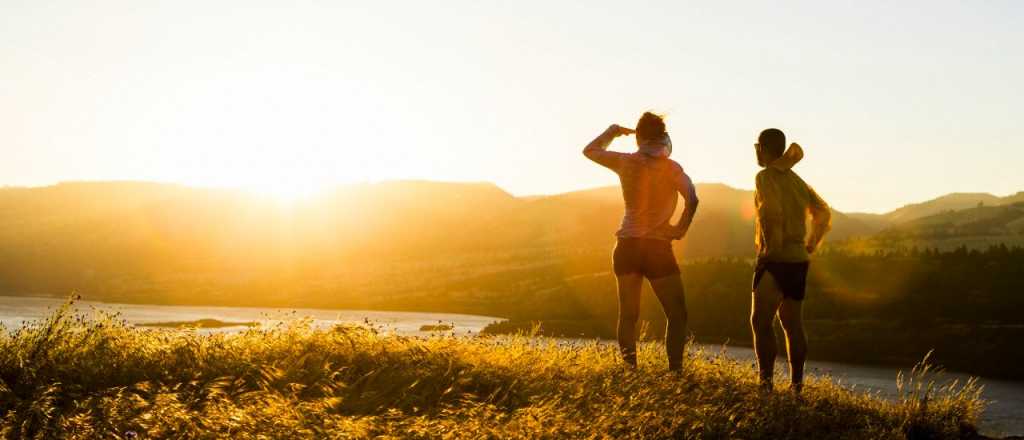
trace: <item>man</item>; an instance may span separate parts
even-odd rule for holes
[[[757,258],[753,280],[751,323],[759,369],[761,386],[766,390],[771,390],[777,349],[773,329],[774,317],[778,315],[786,336],[792,390],[798,394],[802,389],[804,365],[807,351],[807,344],[802,322],[802,302],[804,298],[810,255],[815,251],[830,227],[831,212],[824,200],[791,169],[804,156],[801,147],[794,143],[784,152],[786,140],[783,131],[771,128],[762,131],[755,146],[758,164],[765,168],[756,175],[755,206],[756,210],[755,235]],[[808,214],[811,218],[812,230],[807,235],[806,222]]]
[[[682,281],[671,243],[685,237],[696,210],[698,202],[693,184],[680,165],[668,158],[673,148],[661,116],[647,112],[642,115],[635,130],[613,125],[586,146],[583,152],[586,157],[616,172],[620,179],[625,210],[613,256],[613,266],[618,286],[619,312],[617,335],[622,356],[627,365],[636,368],[636,328],[639,315],[639,303],[643,279],[647,277],[667,317],[665,340],[669,371],[681,371],[686,341],[687,315]],[[605,151],[615,137],[636,133],[638,151],[630,154]],[[676,225],[670,224],[680,193],[685,199],[685,208]]]

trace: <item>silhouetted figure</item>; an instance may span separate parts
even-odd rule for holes
[[[791,169],[804,156],[801,147],[794,142],[784,153],[786,139],[782,131],[772,128],[762,131],[755,147],[758,164],[765,168],[756,175],[755,206],[756,210],[755,241],[757,257],[752,286],[751,324],[762,386],[771,391],[777,349],[772,324],[777,313],[786,335],[788,356],[793,390],[798,393],[802,390],[804,364],[806,359],[807,345],[802,318],[802,308],[809,265],[809,255],[813,253],[829,229],[831,216],[830,208],[822,198]],[[806,222],[809,214],[812,220],[812,231],[807,235]]]
[[[686,341],[687,314],[683,286],[670,242],[684,237],[696,212],[698,201],[694,186],[679,164],[668,158],[672,150],[672,145],[661,117],[648,112],[643,114],[634,130],[616,125],[611,126],[589,144],[583,152],[586,157],[616,172],[620,179],[625,207],[625,212],[612,258],[618,286],[619,314],[617,333],[620,348],[624,361],[632,367],[636,367],[636,330],[641,290],[644,277],[648,279],[662,306],[667,319],[665,342],[670,370],[681,370]],[[638,152],[622,153],[605,151],[615,137],[636,133]],[[670,224],[680,194],[685,198],[685,208],[677,224]]]

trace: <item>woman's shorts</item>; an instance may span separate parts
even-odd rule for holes
[[[800,301],[805,298],[806,282],[809,266],[809,262],[776,262],[760,261],[755,268],[752,285],[752,290],[756,290],[759,283],[765,272],[770,273],[781,291],[784,297]]]
[[[667,240],[643,238],[625,238],[619,237],[613,255],[613,266],[615,275],[640,274],[649,279],[656,279],[680,273],[678,265],[672,250],[671,241]]]

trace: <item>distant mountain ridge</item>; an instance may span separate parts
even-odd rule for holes
[[[613,244],[623,210],[620,188],[610,186],[547,196],[515,197],[492,183],[455,183],[420,181],[393,181],[344,186],[290,206],[283,206],[263,197],[235,190],[198,188],[149,182],[75,182],[35,188],[0,188],[0,292],[67,292],[75,289],[148,291],[187,282],[195,289],[221,289],[225,282],[243,290],[249,287],[283,291],[296,281],[346,277],[346,261],[385,266],[394,261],[454,261],[474,255],[500,255],[528,249],[547,255],[585,251],[603,255]],[[961,236],[982,236],[980,243],[1011,239],[1024,233],[1024,213],[1010,202],[1024,198],[1024,192],[1013,196],[953,195],[913,205],[883,215],[835,213],[829,242],[877,237],[915,245],[954,245]],[[753,193],[720,184],[697,184],[701,204],[689,236],[675,248],[686,258],[735,256],[749,258],[753,252]]]
[[[608,211],[604,216],[616,220],[621,213],[621,196],[618,186],[601,187],[552,195],[515,197],[492,183],[462,183],[408,180],[344,185],[323,194],[297,208],[309,215],[327,215],[326,209],[344,210],[347,203],[353,212],[346,215],[349,220],[369,220],[380,212],[393,211],[398,218],[403,211],[429,217],[448,216],[469,224],[488,220],[495,213],[517,216],[503,211],[519,209],[527,211],[601,208]],[[0,223],[22,216],[31,216],[36,219],[88,215],[102,216],[146,206],[158,210],[161,203],[216,201],[258,206],[259,196],[236,190],[201,188],[172,184],[134,181],[113,181],[109,182],[70,182],[44,187],[25,188],[15,187],[0,188]],[[1024,191],[1007,197],[999,197],[985,193],[955,193],[918,203],[910,204],[885,214],[846,213],[835,211],[833,238],[873,234],[882,230],[929,216],[983,206],[998,206],[1024,201]],[[744,229],[752,219],[752,191],[737,189],[718,183],[697,184],[702,203],[697,221],[710,216],[725,216],[728,223],[741,222]],[[531,221],[542,221],[543,212],[531,212]],[[380,226],[390,221],[374,217],[370,223]],[[274,213],[263,206],[266,215]]]
[[[865,213],[848,213],[847,215],[863,222],[873,228],[881,230],[935,215],[986,206],[997,206],[1008,205],[1024,201],[1024,190],[1008,196],[1001,197],[986,193],[952,193],[922,202],[909,204],[889,212],[881,214]]]
[[[1008,203],[1005,199],[986,193],[952,193],[924,202],[906,205],[884,215],[886,219],[895,224],[901,223],[944,212],[973,208],[979,205],[996,205]]]
[[[1024,246],[1024,201],[1017,201],[1015,196],[998,198],[997,203],[987,204],[978,203],[972,207],[956,210],[947,210],[939,213],[902,222],[889,227],[872,237],[873,241],[906,247],[922,247],[948,250],[964,246],[971,249],[981,249],[997,245],[1014,246]]]

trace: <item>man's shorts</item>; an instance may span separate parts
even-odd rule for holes
[[[752,285],[752,290],[756,290],[759,283],[765,273],[770,273],[781,291],[784,297],[799,301],[805,298],[806,282],[809,266],[809,262],[780,262],[760,261],[755,268]]]
[[[680,273],[678,265],[672,250],[671,241],[667,240],[644,238],[629,238],[619,237],[613,255],[613,266],[615,275],[640,274],[649,279],[656,279]]]

